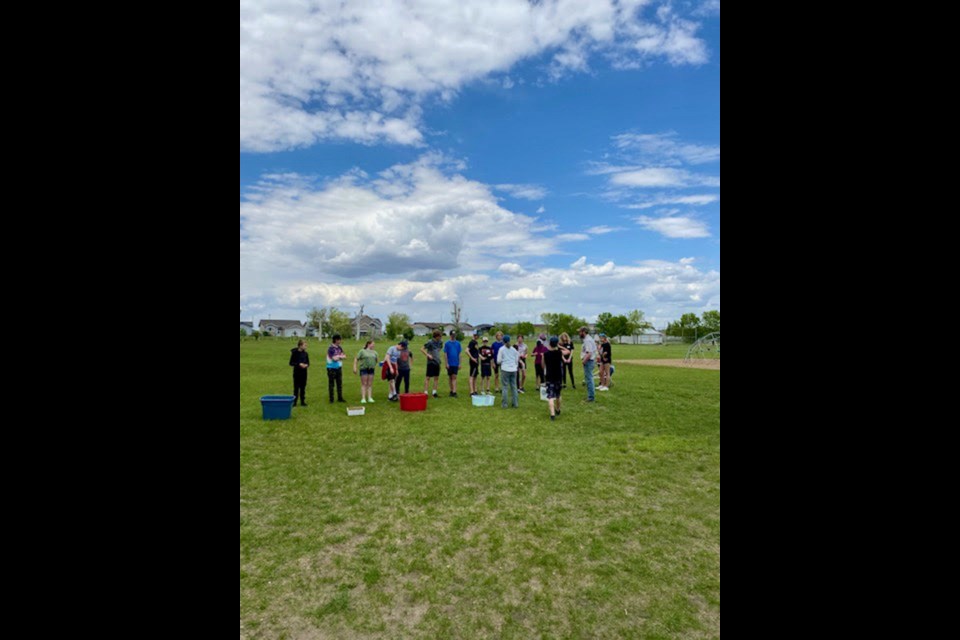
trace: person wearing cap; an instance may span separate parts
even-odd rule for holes
[[[610,390],[611,378],[611,368],[613,363],[612,350],[612,345],[607,335],[601,333],[600,358],[600,383],[599,391],[606,392]]]
[[[463,349],[462,345],[458,339],[458,331],[453,329],[450,333],[450,339],[446,344],[444,348],[445,359],[450,382],[450,397],[455,399],[458,398],[458,377],[461,364],[461,358]]]
[[[479,350],[480,358],[480,364],[482,381],[478,392],[482,389],[482,395],[491,395],[491,380],[494,361],[494,353],[492,347],[490,346],[488,337],[482,337],[482,345]]]
[[[579,335],[583,343],[581,358],[584,368],[585,383],[587,388],[588,397],[586,402],[591,403],[596,402],[596,384],[594,375],[597,365],[598,351],[596,341],[590,336],[588,327],[582,327],[579,331]]]
[[[564,357],[560,347],[560,339],[555,336],[550,339],[550,348],[544,356],[545,377],[551,422],[555,420],[561,414],[562,404],[562,395],[564,372]]]
[[[479,332],[475,332],[471,341],[468,346],[467,352],[470,360],[470,372],[469,377],[471,397],[475,397],[479,395],[478,390],[478,380],[480,368],[480,359]]]
[[[520,360],[519,353],[511,344],[511,336],[503,336],[504,345],[500,350],[497,357],[502,383],[502,409],[508,409],[508,403],[512,401],[513,408],[519,408],[518,374],[520,367]]]
[[[427,362],[426,380],[424,393],[430,396],[430,387],[431,379],[433,382],[433,390],[432,397],[435,399],[439,398],[439,381],[441,373],[442,357],[444,346],[442,339],[443,334],[440,330],[435,330],[431,341],[427,342],[421,350],[425,357]]]

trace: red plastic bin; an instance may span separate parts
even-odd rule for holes
[[[428,402],[428,395],[424,394],[402,394],[400,397],[400,407],[402,412],[422,412],[427,410]]]

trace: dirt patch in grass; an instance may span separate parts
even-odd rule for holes
[[[712,361],[700,361],[688,363],[684,360],[675,359],[668,359],[664,360],[620,360],[616,363],[621,364],[643,366],[652,366],[681,368],[711,370],[721,370],[721,364],[720,360]]]

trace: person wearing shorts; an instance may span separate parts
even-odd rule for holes
[[[562,394],[564,378],[564,356],[560,349],[560,339],[553,336],[550,340],[550,350],[544,355],[546,386],[551,421],[555,421],[561,413],[562,405]]]
[[[480,357],[479,334],[477,331],[468,346],[468,354],[470,361],[470,375],[469,379],[470,385],[471,397],[479,396],[478,382],[480,367]]]
[[[366,343],[365,348],[357,354],[354,365],[354,375],[360,375],[361,379],[362,393],[362,397],[361,404],[374,404],[373,391],[374,377],[379,359],[377,352],[373,350],[375,346],[375,341],[371,340]]]
[[[440,397],[438,391],[441,372],[441,360],[444,347],[441,331],[434,331],[432,340],[427,343],[421,350],[425,357],[427,362],[427,368],[424,394],[430,396],[430,382],[433,381],[433,390],[432,397],[436,399]]]
[[[480,351],[481,384],[478,391],[482,389],[482,395],[493,395],[490,393],[491,387],[491,381],[494,359],[493,350],[489,343],[489,338],[483,336]]]
[[[444,348],[444,352],[447,365],[447,369],[450,380],[450,398],[458,398],[458,379],[461,362],[461,358],[463,349],[462,345],[457,339],[458,334],[456,330],[450,331],[450,339],[446,344]]]

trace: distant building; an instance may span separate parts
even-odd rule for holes
[[[240,322],[240,331],[246,331],[247,335],[251,335],[254,330],[254,326],[252,322]]]
[[[364,315],[359,319],[360,331],[360,337],[365,338],[380,339],[384,334],[384,326],[381,320]],[[356,336],[358,320],[354,319],[352,323],[354,337]]]
[[[475,326],[475,331],[479,332],[481,335],[488,334],[495,328],[495,325],[487,324],[483,324]]]
[[[290,337],[294,338],[307,336],[307,328],[304,323],[299,321],[281,320],[261,320],[259,327],[261,332],[266,335],[278,337]]]
[[[646,329],[639,337],[639,344],[644,345],[661,345],[665,344],[666,337],[665,334],[654,329]]]
[[[451,332],[457,328],[453,323],[428,323],[422,322],[413,324],[414,335],[418,337],[424,337],[431,336],[435,330],[439,330],[447,337]],[[476,329],[468,323],[461,323],[460,327],[460,331],[466,335],[470,335]]]

